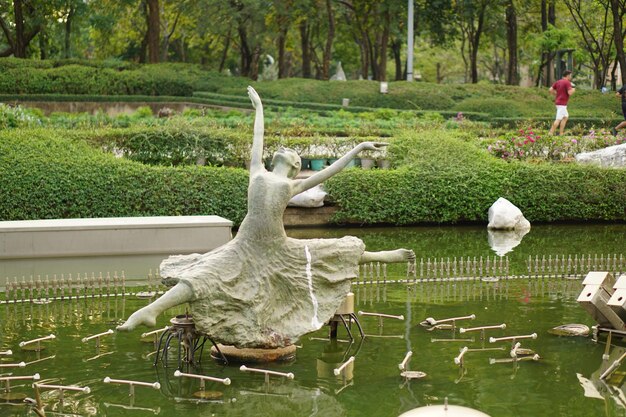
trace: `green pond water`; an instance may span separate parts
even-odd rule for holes
[[[148,301],[134,296],[58,301],[43,305],[24,303],[0,305],[0,351],[13,350],[12,356],[0,356],[0,364],[27,362],[26,368],[0,368],[0,376],[41,374],[42,381],[51,384],[89,386],[90,394],[66,392],[61,403],[58,391],[44,391],[41,395],[48,415],[119,416],[125,415],[198,416],[393,416],[417,407],[445,402],[478,409],[492,416],[626,416],[626,396],[622,390],[621,371],[606,384],[599,381],[599,374],[625,351],[619,346],[612,346],[609,359],[603,362],[604,336],[598,344],[590,338],[553,336],[546,331],[564,323],[594,324],[590,316],[575,302],[581,288],[580,279],[550,278],[519,278],[494,282],[472,281],[405,284],[355,284],[355,311],[403,315],[403,320],[388,318],[380,323],[376,317],[358,316],[367,336],[362,341],[353,325],[354,343],[348,343],[345,329],[339,327],[339,342],[329,342],[327,326],[299,340],[296,359],[292,363],[261,365],[256,367],[295,374],[294,380],[271,376],[267,385],[262,375],[241,372],[238,365],[223,366],[211,359],[206,348],[200,367],[190,367],[184,371],[232,380],[229,386],[207,381],[206,389],[219,399],[199,400],[193,394],[201,389],[199,380],[175,377],[177,343],[173,342],[167,369],[160,363],[153,367],[155,344],[141,341],[142,330],[102,337],[99,350],[94,340],[83,343],[80,339],[109,330]],[[350,234],[362,237],[371,251],[403,246],[414,249],[419,257],[493,256],[484,228],[474,227],[445,228],[317,229],[289,230],[293,237],[329,237]],[[566,254],[624,254],[626,225],[535,226],[508,255],[512,270],[524,271],[527,256]],[[530,348],[542,357],[539,361],[509,362],[511,341],[490,343],[478,332],[460,333],[458,328],[501,324],[506,323],[506,329],[487,331],[486,338],[538,333],[537,339],[520,340],[523,348]],[[475,314],[475,320],[458,321],[456,330],[428,331],[418,323],[428,317],[440,319]],[[105,377],[160,383],[160,390],[137,386],[132,397],[127,386],[102,383]],[[57,336],[40,353],[21,349],[20,342],[52,334]],[[398,366],[408,351],[414,352],[407,369],[426,372],[424,379],[404,380]],[[28,407],[0,402],[0,416],[35,416]],[[11,392],[34,396],[29,380],[11,382]],[[356,357],[346,376],[335,376],[332,370],[352,356]],[[165,326],[170,318],[185,311],[180,307],[161,315],[156,328]],[[456,366],[454,359],[465,345],[472,350],[465,354],[463,367]]]

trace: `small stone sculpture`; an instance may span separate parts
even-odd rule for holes
[[[350,290],[351,280],[356,277],[359,263],[380,262],[404,262],[415,259],[414,251],[403,249],[380,252],[366,252],[364,243],[358,238],[349,236],[337,239],[295,239],[287,237],[282,221],[283,212],[292,197],[319,184],[339,172],[360,152],[366,150],[376,151],[387,144],[372,142],[361,143],[329,167],[305,179],[295,179],[301,168],[301,159],[293,150],[281,148],[274,154],[272,172],[266,170],[262,161],[264,129],[263,109],[260,97],[252,87],[248,87],[248,94],[256,111],[248,193],[248,212],[241,225],[235,238],[226,244],[208,253],[172,256],[162,262],[159,270],[165,284],[174,286],[156,301],[132,314],[117,330],[132,330],[140,324],[154,326],[157,315],[171,307],[189,302],[197,330],[207,335],[217,342],[242,348],[275,348],[288,346],[296,342],[300,336],[318,329],[331,318]]]

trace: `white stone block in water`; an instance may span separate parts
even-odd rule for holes
[[[501,197],[489,208],[488,215],[488,229],[505,230],[515,230],[530,229],[530,223],[523,215],[520,209],[506,199]]]

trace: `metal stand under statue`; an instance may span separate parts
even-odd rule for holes
[[[161,263],[160,274],[165,284],[172,287],[158,299],[134,313],[117,329],[129,331],[140,325],[153,326],[159,314],[174,306],[189,303],[196,331],[218,344],[239,349],[286,349],[295,353],[294,345],[302,335],[318,330],[332,319],[350,291],[351,281],[357,277],[359,264],[372,262],[391,263],[412,261],[416,258],[412,250],[403,249],[369,253],[360,239],[350,236],[332,239],[293,239],[286,235],[283,223],[283,214],[291,198],[322,183],[345,168],[361,151],[382,149],[386,143],[364,142],[359,144],[330,166],[304,179],[296,179],[301,167],[301,159],[294,150],[281,148],[274,154],[271,171],[266,170],[263,159],[264,124],[263,107],[258,94],[252,87],[248,87],[248,94],[256,110],[251,155],[248,194],[248,210],[235,238],[209,253],[172,256]],[[270,354],[268,360],[281,360],[285,356]]]
[[[170,320],[171,325],[161,335],[158,342],[155,358],[154,365],[158,364],[160,354],[165,367],[168,367],[168,353],[171,343],[175,338],[178,342],[178,364],[177,369],[182,369],[183,363],[192,365],[196,365],[200,363],[204,346],[207,340],[212,343],[217,352],[216,359],[220,359],[227,365],[228,361],[214,341],[207,335],[199,333],[195,328],[195,324],[192,317],[186,314],[176,316]]]

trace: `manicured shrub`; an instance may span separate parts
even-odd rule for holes
[[[85,142],[63,132],[24,129],[0,131],[0,220],[133,216],[192,215],[218,215],[229,219],[238,224],[246,213],[246,205],[248,173],[242,169],[198,167],[156,167],[144,165],[105,154],[89,146]]]
[[[453,138],[405,135],[390,146],[389,152],[395,159],[397,170],[346,171],[326,182],[325,187],[340,209],[334,220],[340,222],[406,224],[425,223],[486,222],[488,209],[498,197],[505,197],[518,206],[531,222],[571,221],[626,221],[626,184],[623,180],[626,169],[609,169],[573,164],[549,164],[507,163],[491,157],[485,152]]]

